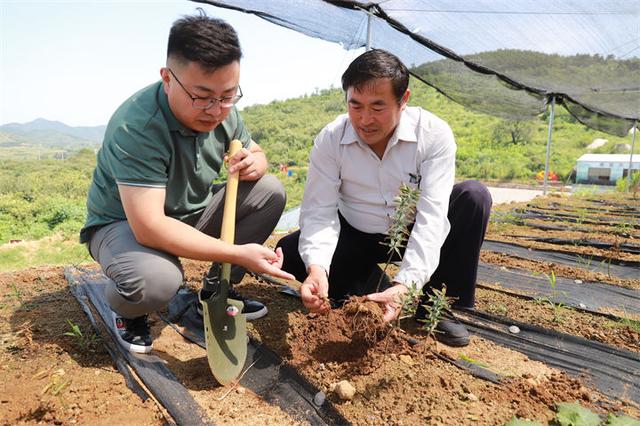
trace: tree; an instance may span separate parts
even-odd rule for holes
[[[531,141],[535,129],[533,124],[531,121],[517,120],[501,120],[493,127],[492,138],[493,142],[499,145],[525,145]]]

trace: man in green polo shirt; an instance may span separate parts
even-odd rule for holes
[[[164,306],[173,296],[184,280],[179,257],[212,261],[212,267],[204,279],[210,288],[215,288],[220,262],[233,263],[231,283],[239,282],[247,270],[290,279],[291,275],[281,270],[282,252],[269,250],[261,245],[271,233],[284,209],[285,193],[281,183],[272,175],[266,175],[267,159],[260,146],[253,141],[234,105],[242,96],[239,81],[241,51],[236,31],[225,22],[202,15],[177,20],[170,30],[166,66],[160,70],[161,80],[137,92],[118,108],[109,122],[87,199],[88,217],[80,236],[111,281],[104,292],[113,312],[113,321],[121,344],[132,352],[149,352],[153,346],[146,319],[148,314]],[[229,142],[234,139],[242,141],[243,149],[228,160],[230,174],[239,171],[238,201],[235,246],[219,240],[225,188],[223,184],[213,184],[220,171]],[[230,297],[243,300],[248,320],[266,315],[266,307],[258,302],[243,298],[232,290]],[[211,297],[211,293],[201,292],[201,298]]]

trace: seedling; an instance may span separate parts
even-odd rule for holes
[[[440,319],[445,311],[451,309],[451,303],[453,298],[446,296],[446,285],[443,285],[442,291],[432,287],[432,293],[429,295],[428,302],[422,306],[426,309],[426,315],[424,319],[420,319],[418,320],[424,324],[421,328],[427,335],[435,339],[434,335],[435,329]]]
[[[552,308],[554,312],[553,322],[561,322],[561,313],[562,309],[566,306],[564,303],[557,301],[558,296],[565,293],[558,291],[557,286],[557,281],[555,273],[552,269],[550,274],[542,273],[547,279],[552,289],[550,298],[546,297],[537,297],[534,299],[536,303],[541,304],[545,303],[549,303]]]
[[[86,336],[83,334],[79,325],[72,322],[71,320],[67,319],[67,322],[71,328],[71,331],[68,331],[62,334],[66,336],[72,337],[76,345],[81,349],[86,349],[95,344],[97,338],[95,334],[89,335],[91,336]]]
[[[408,292],[404,295],[400,301],[401,305],[400,310],[401,311],[397,318],[396,322],[396,326],[399,327],[400,325],[400,319],[407,316],[412,317],[416,314],[417,309],[419,305],[419,302],[423,295],[422,289],[418,289],[416,284],[414,281],[409,288],[408,286]]]
[[[409,226],[413,224],[415,220],[418,199],[421,191],[417,188],[413,188],[401,182],[399,193],[396,197],[396,208],[394,216],[391,219],[391,223],[389,227],[385,244],[389,247],[389,256],[379,280],[375,291],[378,292],[383,279],[395,253],[401,258],[401,248],[405,247],[406,242],[410,234],[409,230]]]

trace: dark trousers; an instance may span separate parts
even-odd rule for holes
[[[426,294],[431,287],[440,288],[444,283],[447,287],[447,295],[455,298],[454,306],[463,307],[473,307],[475,300],[475,289],[480,250],[488,223],[492,202],[490,193],[484,185],[477,181],[465,181],[454,185],[450,198],[448,217],[451,225],[451,229],[441,249],[439,265],[424,288]],[[363,295],[375,292],[382,271],[378,264],[387,262],[389,255],[388,247],[384,244],[386,235],[364,233],[353,227],[340,215],[341,228],[336,249],[331,262],[329,281],[329,297],[336,301],[342,301],[352,295]],[[300,232],[298,231],[282,238],[278,243],[284,254],[283,270],[295,275],[297,280],[304,281],[307,275],[307,271],[298,251]],[[395,255],[391,261],[399,261],[399,257]]]

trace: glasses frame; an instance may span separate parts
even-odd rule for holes
[[[215,106],[219,106],[222,108],[229,108],[234,105],[242,98],[243,94],[240,86],[238,86],[238,92],[236,95],[217,98],[213,97],[201,97],[195,96],[189,92],[183,84],[179,80],[176,75],[169,67],[166,68],[180,86],[191,99],[192,101],[192,108],[202,110],[207,110]],[[204,107],[200,106],[196,106],[196,102],[208,100],[208,104]]]

